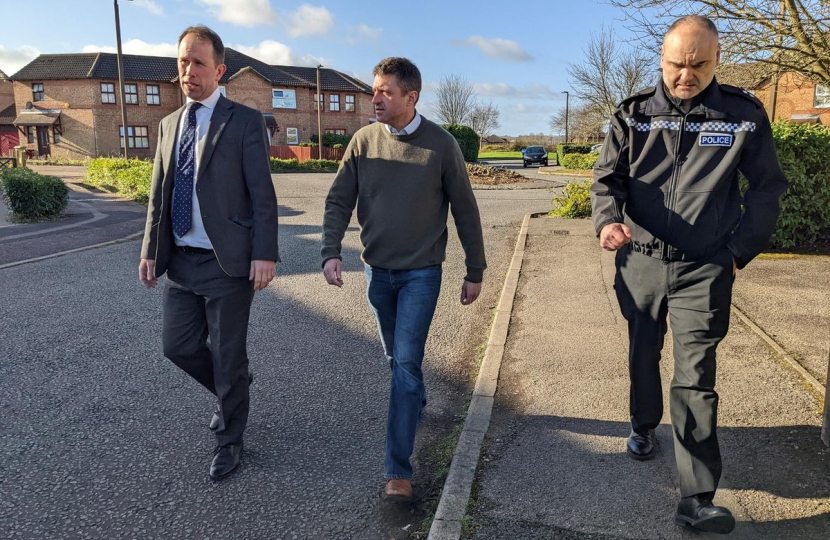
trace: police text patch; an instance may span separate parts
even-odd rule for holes
[[[734,139],[734,135],[727,133],[700,133],[699,140],[699,146],[712,146],[731,147]]]

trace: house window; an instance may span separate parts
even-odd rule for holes
[[[158,85],[148,85],[146,86],[147,102],[148,105],[160,105],[160,93]]]
[[[138,105],[138,90],[136,84],[124,84],[125,98],[125,103],[129,104]]]
[[[318,104],[319,102],[319,106],[322,107],[324,106],[324,98],[325,94],[319,94],[319,95],[315,93],[314,96],[314,110],[317,110]]]
[[[328,133],[336,135],[346,135],[346,130],[344,129],[326,129],[324,133]]]
[[[26,129],[27,136],[27,140],[28,144],[34,144],[35,140],[34,126],[27,126]]]
[[[45,96],[43,83],[33,83],[32,86],[33,97],[33,101],[45,101]]]
[[[296,109],[296,91],[292,89],[272,89],[272,108],[289,109]]]
[[[288,145],[298,145],[299,141],[298,128],[294,127],[286,127],[286,139]]]
[[[149,142],[148,127],[144,126],[128,126],[127,131],[127,143],[129,148],[135,148],[144,149],[149,148]],[[124,144],[124,139],[123,126],[119,126],[120,143],[123,149]]]
[[[337,94],[333,94],[331,95],[330,96],[330,111],[337,112],[341,111],[340,110],[340,96]]]
[[[353,95],[347,95],[349,94],[345,95],[345,111],[348,112],[354,112],[355,110],[355,96]]]
[[[225,86],[219,86],[219,90],[221,95],[225,97],[226,97],[226,90]]]
[[[59,144],[61,141],[60,135],[53,127],[53,139],[55,144]]]
[[[815,92],[814,105],[815,108],[823,108],[830,107],[830,86],[822,84],[817,84],[815,88]]]
[[[112,103],[113,105],[116,101],[114,83],[101,83],[101,102],[105,104]]]

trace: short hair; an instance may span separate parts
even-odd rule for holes
[[[221,39],[217,33],[208,27],[202,24],[188,27],[183,31],[178,40],[177,47],[180,46],[181,42],[187,35],[191,34],[196,36],[201,40],[209,40],[212,44],[214,52],[214,58],[217,66],[224,64],[225,52],[225,48]]]
[[[404,94],[414,91],[420,93],[422,86],[422,81],[420,72],[416,65],[407,58],[397,57],[389,57],[380,61],[375,67],[373,71],[373,76],[382,75],[395,75]]]
[[[664,35],[664,41],[673,31],[682,26],[691,25],[710,32],[717,38],[719,38],[719,32],[712,20],[704,16],[698,15],[687,15],[678,19],[672,23]]]

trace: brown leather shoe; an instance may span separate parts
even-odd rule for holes
[[[395,502],[411,502],[413,499],[413,494],[411,482],[409,479],[388,479],[385,487],[381,495],[382,499]]]

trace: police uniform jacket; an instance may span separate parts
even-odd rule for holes
[[[697,260],[727,246],[741,269],[765,248],[774,230],[780,209],[779,198],[786,190],[787,182],[778,162],[769,121],[760,101],[738,88],[719,84],[714,79],[685,114],[668,99],[662,82],[623,101],[610,119],[610,127],[594,171],[594,181],[591,191],[593,219],[597,234],[609,223],[624,221],[632,230],[630,249],[663,260]],[[748,188],[742,197],[738,182],[739,171],[748,179]]]

